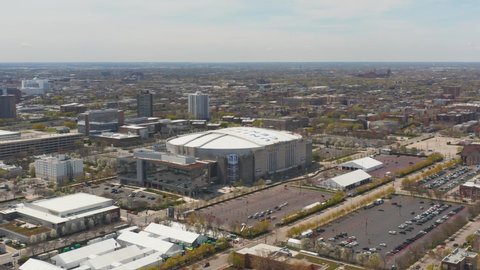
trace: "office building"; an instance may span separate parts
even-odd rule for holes
[[[9,119],[16,118],[16,99],[14,95],[0,95],[0,119],[11,118]]]
[[[117,159],[117,168],[118,178],[122,184],[151,187],[158,189],[190,196],[194,196],[210,183],[211,177],[211,173],[213,165],[209,162],[198,161],[193,157],[160,152],[146,149],[136,149],[132,155],[121,157]]]
[[[45,157],[40,158],[35,161],[35,171],[36,177],[50,181],[54,182],[58,185],[62,185],[69,181],[79,178],[83,176],[83,159],[74,159],[70,158],[65,155],[59,155],[54,157],[53,156]]]
[[[52,153],[63,153],[67,151],[75,149],[75,143],[83,138],[82,134],[75,133],[57,134],[38,132],[32,132],[27,134],[23,134],[19,137],[15,134],[8,133],[7,136],[15,136],[17,137],[5,140],[0,140],[0,159],[11,157],[30,155],[38,155]],[[0,137],[4,131],[0,132]]]
[[[43,95],[51,89],[52,87],[51,83],[46,79],[39,79],[35,78],[31,80],[22,80],[21,84],[21,88],[20,90],[26,95]]]
[[[195,119],[202,120],[209,120],[209,96],[206,94],[204,94],[199,91],[196,92],[196,93],[188,95],[188,111]]]
[[[13,87],[4,87],[0,89],[0,96],[3,95],[11,95],[15,96],[15,103],[17,103],[17,104],[21,102],[21,99],[22,95],[20,89]]]
[[[153,117],[153,94],[148,91],[140,91],[137,95],[137,109],[138,117]]]
[[[94,134],[99,134],[103,132],[117,132],[120,126],[124,125],[124,111],[116,109],[105,109],[103,110],[91,110],[81,114],[78,118],[78,131],[83,134],[88,136]]]

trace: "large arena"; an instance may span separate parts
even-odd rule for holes
[[[312,151],[311,142],[305,139],[300,135],[289,132],[249,127],[234,127],[197,133],[171,138],[166,142],[167,151],[181,155],[193,156],[200,159],[217,161],[218,166],[216,170],[218,182],[229,183],[240,180],[246,183],[250,183],[260,178],[268,178],[287,171],[301,169],[310,164]]]

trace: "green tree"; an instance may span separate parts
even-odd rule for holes
[[[32,129],[40,131],[44,131],[46,128],[47,127],[43,124],[40,123],[36,123],[32,125]]]
[[[71,129],[76,129],[77,127],[77,123],[76,123],[72,121],[66,121],[62,124],[65,124],[63,125]]]

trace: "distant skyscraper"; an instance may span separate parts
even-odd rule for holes
[[[209,119],[209,96],[206,94],[204,94],[199,91],[197,91],[197,92],[193,94],[189,94],[188,99],[188,112],[196,118],[194,119],[207,120]]]
[[[52,86],[50,82],[46,79],[39,79],[35,78],[31,80],[22,80],[21,91],[26,95],[43,95],[48,91],[50,90]]]
[[[140,91],[137,95],[137,109],[138,117],[152,117],[153,115],[153,94],[148,91]]]
[[[16,118],[16,97],[13,95],[0,95],[0,119],[3,118]]]
[[[21,102],[21,99],[22,95],[20,89],[19,89],[15,87],[4,87],[0,89],[0,95],[14,95],[16,98],[16,102],[17,104]]]

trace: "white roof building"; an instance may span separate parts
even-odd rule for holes
[[[198,245],[204,243],[207,239],[207,237],[201,235],[193,232],[187,231],[177,228],[175,228],[159,224],[154,223],[150,223],[143,231],[156,235],[165,240],[170,242],[177,243],[179,242],[191,246]]]
[[[118,210],[119,208],[113,205],[114,203],[112,199],[106,198],[85,193],[76,193],[74,194],[54,198],[36,201],[32,203],[22,203],[15,205],[15,207],[2,211],[3,214],[10,214],[16,212],[22,216],[35,220],[44,225],[58,224],[62,223],[73,222],[76,220],[84,218],[101,213]]]
[[[100,270],[109,269],[135,260],[144,257],[146,253],[152,253],[151,249],[146,250],[142,250],[138,247],[134,245],[131,245],[102,255],[94,257],[81,264],[88,266],[92,270]]]
[[[370,157],[366,157],[364,158],[358,159],[346,162],[339,165],[342,169],[349,170],[362,170],[366,172],[369,172],[380,168],[383,167],[383,163],[374,159]]]
[[[93,244],[77,249],[57,255],[52,257],[52,261],[58,266],[68,269],[78,267],[81,263],[86,261],[90,259],[113,251],[121,247],[118,242],[113,239],[107,239],[107,240]]]
[[[149,236],[149,233],[144,232],[138,233],[128,231],[121,234],[117,239],[121,243],[125,245],[135,245],[144,248],[149,248],[158,252],[162,254],[162,255],[171,256],[182,253],[181,247],[177,245],[155,237]]]
[[[362,170],[356,170],[351,172],[334,177],[321,183],[322,186],[330,189],[343,190],[348,190],[357,187],[366,183],[371,180],[372,176]]]
[[[144,269],[152,266],[156,266],[158,267],[162,262],[162,253],[158,252],[152,254],[136,260],[130,262],[116,267],[111,269],[114,270],[131,270]]]
[[[58,267],[49,263],[39,260],[31,258],[18,268],[21,270],[63,270],[63,268]]]

